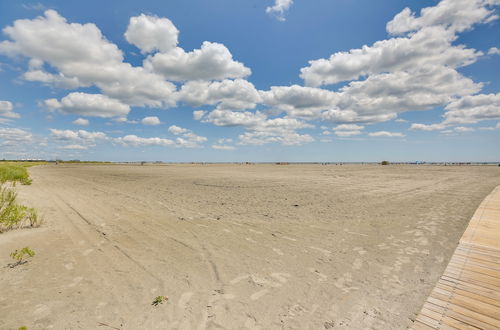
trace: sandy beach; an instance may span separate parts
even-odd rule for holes
[[[41,228],[10,231],[0,235],[0,329],[17,329],[22,325],[35,329],[405,329],[410,326],[445,267],[472,215],[481,202],[500,182],[500,168],[496,166],[334,165],[63,165],[30,167],[33,185],[16,187],[22,203],[35,207],[45,220]],[[28,263],[14,268],[7,267],[10,252],[26,245],[37,253]],[[159,295],[166,295],[169,300],[155,307],[150,304]]]

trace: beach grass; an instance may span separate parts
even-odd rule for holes
[[[32,166],[44,164],[46,163],[42,162],[0,162],[0,184],[8,182],[13,182],[14,184],[18,182],[24,185],[28,185],[32,183],[31,182],[27,168]]]
[[[40,225],[41,219],[38,215],[35,209],[17,203],[17,194],[9,184],[10,183],[14,186],[18,182],[24,185],[30,185],[32,181],[27,170],[28,167],[41,164],[40,163],[30,162],[0,162],[0,233],[9,230],[17,228],[36,227]]]
[[[0,233],[9,230],[17,228],[37,227],[41,224],[41,219],[38,215],[35,209],[17,203],[17,193],[12,188],[5,185],[0,185]]]

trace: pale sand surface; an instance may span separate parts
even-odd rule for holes
[[[0,235],[0,329],[16,329],[23,324],[32,329],[110,329],[99,322],[122,329],[404,329],[410,325],[445,267],[472,215],[485,196],[500,183],[500,168],[495,166],[401,166],[351,165],[347,166],[295,165],[169,165],[165,166],[87,165],[52,165],[30,168],[33,185],[17,187],[22,201],[37,208],[46,221],[41,228],[11,231]],[[12,269],[5,267],[9,262],[9,251],[29,245],[38,254],[28,263]],[[168,295],[169,301],[154,308],[151,303],[157,295]]]

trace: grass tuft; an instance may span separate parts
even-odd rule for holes
[[[10,181],[14,183],[19,182],[24,185],[31,185],[32,181],[29,176],[27,169],[28,166],[21,163],[0,163],[0,183],[4,183]]]
[[[34,251],[28,247],[25,247],[20,250],[16,250],[10,254],[11,258],[17,261],[15,263],[9,264],[9,267],[13,268],[19,265],[21,265],[27,262],[25,259],[27,258],[31,258],[35,255],[35,251]]]
[[[35,209],[16,203],[17,194],[7,182],[11,182],[14,187],[17,181],[24,185],[29,185],[32,181],[29,176],[27,168],[34,165],[38,165],[37,163],[11,162],[0,162],[0,233],[12,229],[30,227],[36,227],[40,225],[41,220]]]
[[[153,306],[157,306],[168,300],[168,297],[164,296],[158,296],[153,300],[152,304]]]
[[[26,206],[18,204],[16,201],[17,195],[13,189],[1,184],[0,185],[0,233],[9,230],[17,228],[35,227],[40,226],[41,220],[34,208],[30,208]]]

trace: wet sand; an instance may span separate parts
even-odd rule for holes
[[[36,207],[45,220],[41,228],[11,231],[0,235],[0,329],[16,329],[24,324],[30,329],[253,329],[403,329],[409,327],[445,267],[472,215],[485,196],[500,183],[500,168],[495,166],[468,166],[284,165],[52,165],[30,168],[33,185],[17,187],[22,202]],[[10,251],[29,245],[38,254],[27,263],[12,269],[7,267]],[[150,304],[157,295],[169,296],[169,301],[155,307]]]

